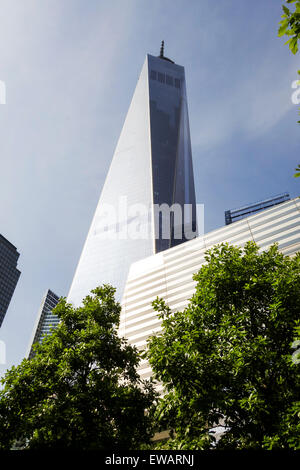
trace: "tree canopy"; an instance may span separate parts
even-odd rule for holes
[[[162,383],[165,391],[158,404],[155,417],[161,429],[170,429],[172,437],[163,448],[188,449],[203,449],[213,447],[220,449],[270,449],[277,448],[300,449],[300,390],[299,367],[292,359],[296,329],[300,324],[300,254],[290,258],[280,253],[276,245],[261,253],[254,242],[248,242],[243,249],[223,243],[206,253],[206,262],[194,277],[197,282],[196,291],[184,311],[172,312],[163,299],[157,299],[153,305],[162,320],[162,333],[149,339],[147,355],[156,379]],[[220,438],[215,439],[215,431],[221,424],[223,432]]]
[[[297,53],[299,49],[300,35],[300,0],[286,0],[286,4],[295,4],[295,10],[293,11],[289,9],[286,5],[282,5],[283,12],[282,19],[279,23],[278,35],[279,37],[286,36],[289,38],[285,44],[288,44],[289,48],[293,54]],[[296,169],[295,177],[300,176],[300,165]],[[300,69],[298,73],[300,76]],[[300,108],[299,110],[299,116],[300,114]],[[300,121],[297,122],[300,124]],[[300,85],[300,79],[299,82]]]
[[[134,449],[148,442],[153,433],[149,413],[154,397],[154,392],[151,384],[141,381],[136,370],[140,359],[137,350],[117,335],[120,312],[120,305],[114,300],[114,289],[108,285],[94,290],[84,299],[81,307],[75,308],[63,298],[53,311],[60,319],[60,324],[42,343],[35,346],[35,355],[32,360],[24,359],[20,365],[9,370],[2,381],[3,388],[0,394],[0,448],[9,449],[18,440],[24,448],[35,449],[59,448],[68,449]]]
[[[140,359],[138,351],[117,334],[121,306],[114,300],[114,289],[108,285],[98,288],[85,298],[81,307],[75,308],[63,298],[53,312],[60,317],[60,324],[42,343],[35,346],[35,356],[10,369],[2,380],[3,387],[0,393],[0,448],[9,449],[19,441],[24,449],[139,449],[148,445],[154,429],[171,430],[171,439],[162,444],[163,448],[186,449],[204,449],[214,447],[220,449],[300,449],[300,407],[299,348],[295,350],[300,341],[300,254],[290,258],[280,253],[276,245],[262,253],[253,242],[248,242],[243,249],[226,244],[216,246],[206,253],[206,262],[194,277],[197,283],[195,292],[184,312],[172,312],[162,299],[157,299],[153,305],[162,320],[162,332],[149,339],[146,353],[156,379],[164,385],[165,393],[158,399],[151,384],[140,379],[136,369]],[[217,440],[214,431],[221,425],[223,432]]]
[[[279,24],[280,24],[278,31],[278,36],[288,36],[289,38],[286,43],[289,47],[292,53],[295,54],[298,52],[298,41],[300,41],[300,0],[286,0],[286,4],[295,4],[295,9],[296,10],[292,11],[285,5],[282,6],[283,12],[282,19]]]

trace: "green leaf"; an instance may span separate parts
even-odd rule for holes
[[[278,36],[281,37],[285,34],[286,34],[287,29],[288,25],[288,22],[284,22],[284,24],[282,24],[278,30]]]
[[[290,15],[290,10],[284,5],[282,5],[282,8],[285,14],[288,16]]]
[[[295,168],[296,174],[295,172],[294,177],[300,177],[300,165],[299,165]]]

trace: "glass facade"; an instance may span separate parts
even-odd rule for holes
[[[10,243],[7,239],[0,235],[0,327],[2,324],[3,320],[6,313],[17,283],[21,273],[17,268],[17,263],[19,255],[15,246]]]
[[[108,282],[117,288],[116,299],[121,300],[130,264],[186,240],[185,235],[180,239],[174,238],[175,225],[173,213],[170,214],[171,231],[168,239],[164,239],[161,233],[162,214],[156,214],[154,205],[166,204],[170,207],[177,202],[184,212],[184,204],[192,204],[193,210],[187,225],[190,232],[196,232],[196,206],[185,85],[184,68],[160,57],[147,55],[126,118],[99,201],[73,280],[67,300],[78,306],[92,288]],[[187,220],[189,214],[184,214]]]
[[[174,204],[178,204],[182,209],[181,227],[175,227],[176,220],[171,216],[171,233],[169,239],[164,239],[162,235],[162,226],[154,227],[159,235],[155,241],[155,252],[159,252],[181,243],[186,240],[192,238],[196,235],[196,205],[191,148],[184,68],[169,61],[148,55],[150,80],[149,89],[151,137],[153,190],[153,203],[159,205],[167,203],[170,207]],[[191,214],[183,209],[185,204],[191,204]],[[154,223],[162,224],[163,218],[156,218]],[[185,233],[183,225],[184,221],[186,228]],[[177,239],[174,234],[179,235]]]
[[[56,327],[60,321],[57,315],[53,314],[52,311],[59,301],[59,297],[53,292],[49,289],[44,296],[38,313],[36,325],[35,325],[33,334],[33,338],[30,344],[29,356],[27,357],[31,358],[34,356],[33,349],[33,345],[36,343],[41,343],[45,336],[46,336],[51,332],[52,328]]]

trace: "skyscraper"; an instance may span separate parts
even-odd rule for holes
[[[33,332],[32,339],[30,343],[28,357],[32,358],[34,354],[33,349],[33,345],[37,343],[41,343],[44,338],[51,332],[51,329],[56,327],[60,321],[57,315],[52,313],[53,308],[58,304],[59,298],[55,293],[48,289],[43,298],[38,313],[35,326]]]
[[[184,68],[165,57],[162,43],[161,53],[158,57],[147,55],[139,78],[98,204],[73,280],[67,299],[77,305],[90,290],[104,283],[109,283],[117,288],[117,299],[121,299],[127,275],[131,263],[174,246],[196,236],[196,206],[193,171]]]
[[[15,289],[17,283],[21,273],[17,268],[17,261],[19,257],[16,247],[0,234],[0,327],[2,323],[10,302]]]

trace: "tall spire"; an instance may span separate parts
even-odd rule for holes
[[[160,51],[160,58],[164,58],[164,40],[162,40]]]
[[[158,57],[164,60],[166,60],[172,63],[173,63],[175,62],[170,59],[164,56],[164,40],[162,40],[161,45],[160,51],[160,55]]]

